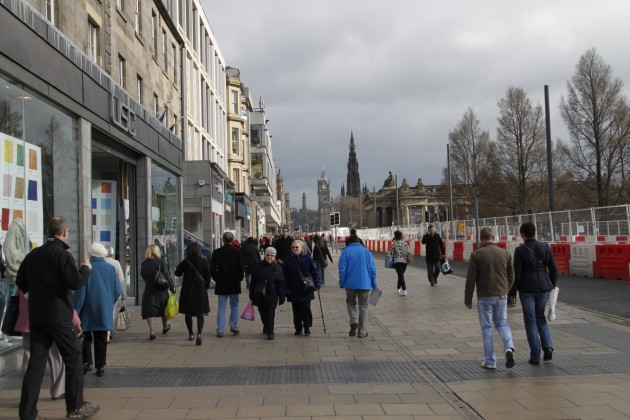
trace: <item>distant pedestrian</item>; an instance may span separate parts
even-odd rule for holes
[[[493,322],[502,340],[507,368],[512,368],[514,364],[514,347],[511,330],[507,320],[507,295],[514,281],[514,272],[511,254],[494,243],[494,236],[491,228],[483,228],[480,232],[481,247],[472,253],[469,262],[465,290],[465,305],[468,309],[472,309],[472,300],[475,288],[477,288],[477,306],[483,341],[484,357],[483,368],[490,369],[495,369],[497,360],[494,350],[493,329],[492,331]]]
[[[165,315],[165,311],[169,296],[169,290],[157,288],[155,284],[155,280],[158,270],[162,272],[168,280],[170,284],[170,292],[175,295],[175,287],[166,263],[161,257],[161,249],[156,243],[147,246],[145,253],[145,259],[141,264],[141,275],[145,283],[145,288],[142,298],[142,310],[141,308],[142,319],[146,319],[149,330],[149,340],[156,340],[156,335],[154,332],[154,318],[161,318],[163,328],[162,333],[166,334],[170,331],[171,327],[168,323]]]
[[[83,400],[83,378],[81,350],[78,343],[76,330],[72,322],[74,310],[72,292],[85,285],[90,274],[91,268],[90,261],[86,259],[78,270],[74,259],[68,248],[69,226],[62,217],[54,217],[48,222],[47,231],[48,237],[45,243],[27,254],[17,272],[16,284],[23,293],[28,295],[28,302],[30,337],[30,360],[23,380],[19,410],[20,419],[34,419],[38,417],[37,403],[45,370],[47,355],[54,341],[62,357],[66,372],[65,389],[65,398],[67,418],[81,418],[90,417],[100,412],[100,407]]]
[[[363,338],[368,336],[367,326],[368,310],[368,299],[370,291],[378,287],[376,276],[376,266],[371,253],[363,246],[359,242],[358,236],[354,235],[350,235],[349,240],[349,245],[345,247],[340,256],[338,263],[339,283],[341,288],[346,289],[346,303],[349,316],[350,329],[349,336],[356,336],[358,331],[358,338]],[[358,302],[358,317],[357,314],[357,300]]]
[[[325,283],[325,269],[328,265],[328,260],[333,264],[333,259],[329,249],[327,245],[325,235],[319,236],[315,235],[314,240],[315,244],[313,250],[312,257],[315,263],[319,273],[321,280],[321,284],[324,285]]]
[[[284,264],[285,259],[292,255],[291,248],[293,242],[293,238],[289,234],[289,230],[286,226],[281,229],[281,236],[273,242],[273,247],[277,249],[276,260],[280,265]]]
[[[275,324],[275,313],[277,306],[285,303],[285,284],[283,272],[283,268],[275,261],[276,249],[272,247],[268,247],[265,251],[264,260],[255,265],[252,272],[249,293],[249,297],[252,302],[258,309],[263,326],[263,334],[267,335],[269,340],[273,340],[275,336],[274,328]]]
[[[245,273],[246,287],[249,288],[250,280],[252,271],[254,267],[257,263],[261,261],[261,257],[255,239],[252,237],[248,237],[244,242],[241,247],[242,252],[244,261]]]
[[[230,332],[236,335],[240,333],[238,326],[239,314],[239,297],[242,291],[241,286],[244,276],[244,265],[243,256],[240,249],[230,246],[234,239],[232,232],[225,232],[222,237],[223,242],[223,246],[213,251],[211,261],[211,276],[216,281],[215,293],[218,297],[217,323],[216,332],[217,337],[223,337],[226,324],[226,309],[229,300],[230,308],[230,315],[229,320]]]
[[[283,269],[287,293],[287,299],[292,303],[293,320],[295,331],[295,335],[302,335],[302,331],[306,335],[310,335],[313,322],[313,318],[311,308],[311,301],[315,299],[314,292],[305,292],[302,278],[311,277],[317,289],[321,288],[321,281],[312,258],[304,249],[304,242],[300,240],[294,240],[291,246],[292,254],[286,258]]]
[[[433,286],[437,285],[437,279],[441,271],[441,265],[440,261],[445,254],[445,246],[439,234],[435,232],[435,229],[433,225],[429,225],[427,233],[422,238],[421,242],[426,245],[426,257],[428,280],[431,284]]]
[[[531,222],[525,222],[520,227],[520,234],[525,243],[516,249],[514,254],[515,282],[510,294],[515,297],[517,290],[520,298],[526,333],[530,350],[529,364],[536,365],[540,364],[541,346],[543,353],[543,362],[552,360],[554,348],[550,332],[544,312],[549,296],[549,292],[554,289],[556,285],[558,272],[554,257],[548,244],[536,240],[536,226]]]
[[[402,232],[398,230],[394,232],[394,237],[392,242],[392,246],[389,251],[389,255],[393,256],[394,260],[394,265],[398,278],[397,287],[399,296],[407,296],[407,291],[404,274],[407,267],[407,255],[410,249],[408,244],[404,241]]]
[[[202,345],[202,335],[204,324],[204,318],[210,311],[208,293],[207,291],[210,287],[210,270],[205,260],[202,256],[199,244],[195,243],[191,243],[187,249],[187,255],[178,265],[175,271],[175,276],[181,276],[183,275],[179,301],[179,313],[185,314],[185,323],[189,333],[188,340],[191,341],[195,338],[193,334],[193,317],[196,317],[197,321],[196,345]]]
[[[353,235],[357,235],[358,241],[361,245],[365,245],[360,237],[358,237],[357,232],[355,228],[351,228],[353,229],[350,229],[350,236],[347,237],[345,241],[345,245],[348,246],[349,242],[349,237]]]

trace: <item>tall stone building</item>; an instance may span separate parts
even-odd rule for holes
[[[359,197],[361,192],[360,186],[359,165],[357,160],[354,140],[352,131],[351,130],[350,148],[348,161],[347,168],[347,180],[346,184],[347,186],[346,195],[353,197]]]
[[[325,170],[323,170],[320,179],[317,181],[318,185],[318,220],[319,224],[318,229],[321,230],[325,230],[330,229],[330,221],[329,216],[332,209],[332,205],[330,191],[330,181],[326,177]]]

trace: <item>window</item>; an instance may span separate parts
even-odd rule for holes
[[[173,114],[173,123],[169,128],[170,131],[174,133],[177,133],[178,118],[176,114]]]
[[[153,102],[154,114],[157,118],[158,116],[158,111],[159,113],[158,104],[158,96],[155,92],[153,96]]]
[[[234,190],[235,192],[239,192],[240,190],[240,180],[239,169],[233,169],[233,177],[232,181],[234,182]]]
[[[167,53],[168,55],[167,41],[168,39],[166,30],[162,30],[162,51],[163,61],[164,71],[168,73],[168,58]]]
[[[141,19],[141,0],[135,0],[135,12],[134,19],[135,33],[138,35],[142,34],[141,33],[142,26]]]
[[[45,15],[46,19],[52,23],[54,26],[55,22],[55,0],[45,0]]]
[[[235,127],[233,127],[231,131],[232,152],[233,154],[237,154],[239,153],[238,148],[239,150],[239,129]]]
[[[124,0],[116,0],[116,5],[119,11],[124,11]]]
[[[171,53],[172,73],[173,83],[176,84],[177,82],[177,48],[175,44],[171,44]]]
[[[141,76],[137,75],[136,87],[138,103],[142,104],[143,100],[143,80]]]
[[[97,64],[99,64],[99,27],[92,19],[88,19],[88,49],[87,53],[89,57],[93,61]]]
[[[118,57],[118,79],[120,85],[124,90],[126,87],[126,82],[125,84],[126,76],[126,62],[123,56],[119,54]]]
[[[157,36],[158,38],[158,32],[157,17],[156,12],[152,11],[151,25],[152,39],[152,47],[153,51],[152,52],[154,58],[157,58],[158,47],[157,43],[158,41]]]
[[[232,90],[231,93],[232,93],[231,102],[232,113],[237,114],[239,113],[238,92],[239,91],[233,90]]]

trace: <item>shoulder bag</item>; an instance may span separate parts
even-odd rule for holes
[[[193,269],[195,272],[197,277],[201,282],[205,284],[205,281],[202,275],[201,274],[192,263],[189,259],[186,259],[186,260]]]
[[[158,269],[155,275],[154,280],[154,285],[157,289],[162,290],[166,290],[170,288],[170,283],[164,273],[161,269],[161,264],[159,260],[158,262]]]
[[[306,277],[302,274],[299,262],[299,260],[296,256],[296,264],[298,273],[303,284],[303,287],[304,293],[310,293],[315,291],[316,287],[313,280],[311,276],[306,276]]]

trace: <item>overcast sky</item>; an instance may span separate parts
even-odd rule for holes
[[[302,207],[302,193],[306,193],[308,209],[317,208],[317,182],[324,166],[335,197],[346,180],[350,133],[354,132],[361,184],[379,190],[390,171],[414,186],[419,177],[427,184],[440,184],[446,161],[446,147],[449,131],[455,127],[468,107],[472,107],[480,118],[481,126],[495,139],[498,113],[497,103],[511,86],[524,88],[532,103],[544,105],[544,85],[549,85],[552,129],[552,138],[568,139],[559,112],[560,97],[566,96],[566,83],[573,75],[580,56],[593,46],[612,69],[614,77],[623,79],[626,97],[630,89],[630,2],[626,0],[532,0],[525,2],[505,0],[486,1],[456,0],[445,2],[414,0],[322,0],[310,2],[290,0],[202,0],[205,12],[227,65],[240,69],[241,80],[249,87],[255,103],[263,96],[272,140],[273,154],[290,196],[290,207]]]

